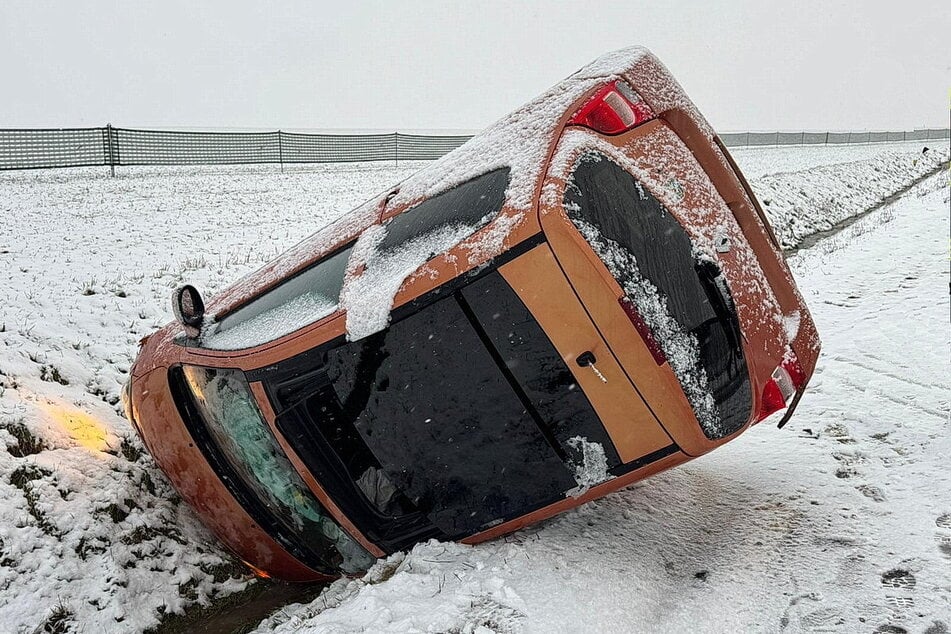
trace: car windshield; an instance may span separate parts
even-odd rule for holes
[[[352,244],[326,257],[302,272],[261,295],[221,320],[215,329],[201,339],[204,347],[215,349],[231,350],[251,347],[272,341],[317,321],[336,311]]]
[[[346,572],[365,570],[374,559],[341,529],[312,494],[280,448],[257,407],[243,373],[237,370],[183,366],[183,375],[211,441],[205,449],[215,452],[220,461],[224,462],[241,485],[259,501],[283,529],[291,533],[296,541],[304,545],[327,570],[338,567]],[[227,474],[218,473],[227,481]]]

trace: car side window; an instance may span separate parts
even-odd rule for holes
[[[228,350],[252,347],[281,337],[331,314],[337,309],[347,263],[352,248],[351,244],[325,257],[300,273],[285,280],[274,288],[255,298],[221,320],[213,331],[204,336],[202,343],[207,348]]]
[[[504,203],[504,193],[508,185],[510,169],[506,167],[484,174],[426,200],[416,206],[402,212],[385,223],[386,235],[376,250],[381,253],[395,249],[413,239],[452,226],[468,227],[473,231],[488,224],[501,209]]]

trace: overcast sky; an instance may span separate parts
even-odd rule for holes
[[[948,126],[951,79],[951,4],[946,1],[786,2],[753,1],[715,2],[620,1],[524,2],[250,2],[19,2],[0,0],[0,127],[61,127],[95,125],[337,129],[480,129],[602,53],[633,44],[646,45],[658,54],[717,130],[893,130]]]

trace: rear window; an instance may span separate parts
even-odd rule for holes
[[[337,310],[348,259],[352,248],[351,244],[324,258],[314,265],[263,294],[221,320],[216,329],[201,341],[206,348],[230,350],[251,347],[272,341],[306,326],[333,313]]]
[[[681,384],[704,432],[711,439],[723,437],[741,428],[749,418],[752,402],[748,371],[743,354],[738,322],[727,282],[718,265],[695,250],[684,228],[657,199],[628,172],[603,155],[589,152],[580,159],[566,189],[564,204],[569,217],[623,289],[651,330]]]

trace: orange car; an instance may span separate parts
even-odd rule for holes
[[[501,535],[702,455],[783,407],[790,416],[816,366],[818,335],[765,217],[725,148],[664,67],[646,50],[634,47],[603,56],[449,154],[219,294],[206,309],[196,289],[184,286],[173,299],[177,320],[144,340],[126,394],[127,413],[155,460],[208,526],[245,561],[261,572],[288,580],[315,580],[365,570],[376,558],[431,538],[473,543]]]

